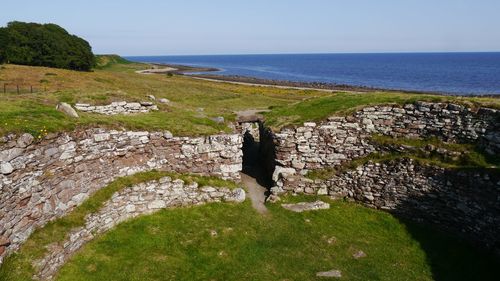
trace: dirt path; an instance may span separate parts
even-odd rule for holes
[[[268,210],[264,203],[266,198],[265,194],[267,189],[259,184],[256,179],[246,174],[241,173],[241,178],[242,182],[247,188],[247,193],[251,200],[253,208],[257,210],[260,214],[264,214],[268,212]]]

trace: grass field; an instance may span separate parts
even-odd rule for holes
[[[267,87],[257,87],[202,81],[180,76],[169,77],[165,75],[143,75],[135,73],[136,70],[149,68],[146,64],[132,63],[115,56],[98,56],[99,67],[92,72],[80,72],[50,68],[10,65],[0,66],[0,85],[7,84],[9,88],[19,84],[23,90],[34,86],[36,93],[0,93],[0,136],[9,133],[29,132],[37,136],[44,132],[55,132],[95,126],[141,130],[170,130],[176,135],[203,135],[229,131],[227,123],[235,119],[234,111],[248,109],[272,109],[266,115],[267,123],[275,128],[307,121],[319,120],[334,114],[343,114],[365,105],[381,103],[404,103],[419,100],[451,100],[472,105],[481,104],[500,108],[500,99],[486,98],[463,98],[409,94],[387,93],[340,93],[332,94],[318,91],[282,89]],[[161,111],[132,116],[105,116],[81,112],[81,119],[70,119],[54,109],[57,102],[106,104],[116,101],[140,101],[147,100],[147,95],[153,95],[158,98],[167,98],[173,102],[169,105],[159,104]],[[210,119],[217,116],[224,116],[227,124],[218,124]]]
[[[253,210],[248,202],[242,205],[216,204],[185,209],[167,210],[127,222],[86,245],[70,262],[63,267],[56,279],[60,281],[126,280],[317,280],[315,273],[335,269],[342,271],[342,280],[494,280],[500,272],[497,262],[491,257],[476,251],[471,247],[444,234],[401,221],[386,213],[368,209],[354,204],[337,201],[333,202],[330,210],[297,214],[285,210],[278,204],[268,206],[271,212],[266,216],[260,215]],[[360,250],[368,256],[360,259],[353,258],[353,254]],[[287,199],[292,201],[316,199],[299,197]]]

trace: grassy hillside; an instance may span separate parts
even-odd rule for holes
[[[117,64],[129,64],[133,63],[117,55],[111,54],[109,55],[96,55],[96,68],[99,69],[105,69]]]
[[[99,68],[87,73],[52,68],[9,65],[0,66],[0,85],[7,84],[8,93],[4,94],[0,88],[0,134],[27,132],[38,135],[42,132],[54,132],[73,129],[80,127],[98,126],[142,130],[169,130],[178,135],[191,135],[210,134],[230,131],[226,124],[217,124],[210,119],[217,116],[223,116],[228,122],[235,119],[234,111],[248,109],[273,109],[266,115],[269,124],[277,128],[310,120],[318,120],[336,113],[340,114],[364,105],[376,103],[403,103],[418,100],[454,100],[462,103],[481,104],[500,108],[500,99],[486,98],[456,98],[439,96],[385,93],[338,93],[334,94],[310,90],[296,90],[248,86],[202,81],[180,76],[169,77],[165,75],[141,75],[134,71],[148,68],[147,64],[129,62],[115,55],[98,56]],[[168,105],[159,104],[160,112],[131,116],[106,116],[82,113],[80,119],[71,119],[56,111],[55,106],[58,102],[102,104],[107,104],[113,101],[140,101],[147,100],[147,95],[153,95],[157,98],[167,98],[173,102]],[[14,89],[18,84],[21,90],[19,95]],[[30,86],[34,88],[34,94],[29,93]]]

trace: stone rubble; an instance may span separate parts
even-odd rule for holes
[[[78,110],[84,112],[94,113],[106,115],[116,115],[121,114],[128,115],[126,114],[146,113],[159,110],[157,106],[152,102],[147,101],[139,102],[131,102],[121,101],[119,102],[113,102],[109,105],[95,106],[88,104],[82,103],[78,103],[74,106]]]
[[[36,262],[37,274],[34,279],[41,280],[51,280],[54,275],[61,266],[81,247],[96,236],[105,232],[111,229],[122,222],[141,215],[153,213],[163,208],[181,207],[204,204],[210,202],[231,202],[240,203],[245,200],[245,192],[240,188],[233,190],[226,188],[211,187],[207,186],[203,187],[199,187],[197,183],[187,184],[181,180],[172,180],[169,176],[159,180],[146,183],[142,183],[129,188],[126,188],[114,194],[110,200],[96,213],[87,216],[85,226],[72,230],[66,240],[57,246],[52,247],[52,251],[42,259]],[[213,230],[211,235],[216,237],[217,233]]]

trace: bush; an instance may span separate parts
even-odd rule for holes
[[[95,65],[95,57],[88,42],[74,35],[69,34],[66,30],[59,26],[54,24],[44,24],[17,22],[11,22],[4,28],[0,28],[0,62],[5,62],[24,65],[43,66],[84,71],[89,71]]]

